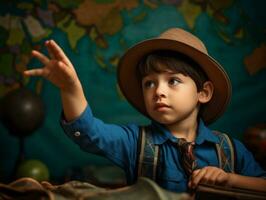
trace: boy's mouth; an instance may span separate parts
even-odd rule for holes
[[[162,103],[156,103],[154,107],[154,110],[161,111],[165,110],[166,109],[170,108],[170,106],[166,104]]]

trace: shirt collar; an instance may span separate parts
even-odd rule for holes
[[[167,128],[163,125],[157,122],[153,121],[152,122],[151,129],[152,133],[156,133],[154,134],[152,134],[153,139],[154,143],[154,144],[158,145],[162,144],[168,140],[172,140],[173,138],[173,136]]]
[[[177,138],[175,138],[165,126],[157,122],[153,121],[152,122],[151,129],[152,133],[157,133],[153,135],[154,144],[158,145],[162,144],[168,140],[170,140],[173,142],[177,142]],[[205,126],[204,122],[200,119],[199,122],[197,134],[196,138],[195,143],[199,145],[206,141],[214,143],[219,143],[219,138],[214,134],[212,132],[209,128]]]
[[[206,141],[214,143],[219,143],[219,138],[206,126],[205,125],[203,121],[203,120],[200,119],[199,122],[199,124],[196,138],[195,143],[197,144],[201,144]]]

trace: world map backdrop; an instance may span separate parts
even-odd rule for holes
[[[24,70],[42,66],[37,60],[31,58],[30,53],[33,48],[47,54],[43,41],[53,39],[61,46],[74,65],[83,86],[88,102],[92,108],[94,115],[109,123],[125,124],[131,122],[145,124],[149,122],[129,105],[120,93],[116,78],[116,68],[120,58],[127,48],[140,41],[155,36],[170,27],[181,27],[198,36],[206,45],[210,55],[223,65],[232,82],[233,94],[229,107],[223,116],[218,121],[211,125],[211,128],[223,131],[238,139],[242,139],[245,130],[249,127],[266,121],[266,83],[266,16],[265,11],[266,1],[232,0],[145,0],[141,1],[135,0],[56,0],[52,1],[33,0],[29,1],[1,1],[0,6],[0,99],[6,94],[22,85],[34,91],[41,96],[45,105],[46,116],[42,127],[26,139],[25,146],[26,158],[40,159],[49,167],[51,176],[55,178],[64,176],[67,170],[74,167],[92,164],[100,165],[109,164],[108,161],[97,156],[83,152],[65,136],[59,124],[59,120],[62,108],[58,89],[42,78],[27,78],[20,75]],[[0,180],[9,176],[18,152],[18,140],[13,136],[0,124]]]

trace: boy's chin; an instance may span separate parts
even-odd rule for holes
[[[151,117],[153,120],[161,124],[166,125],[170,125],[176,122],[176,120],[171,119],[163,117]]]

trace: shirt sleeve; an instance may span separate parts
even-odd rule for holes
[[[91,110],[89,106],[87,106],[83,113],[76,119],[70,122],[66,122],[64,119],[63,114],[61,116],[60,124],[66,134],[85,151],[99,155],[103,156],[110,160],[115,164],[119,166],[124,169],[133,168],[136,162],[137,152],[137,139],[139,131],[139,127],[133,124],[121,126],[113,124],[109,124],[105,123],[101,120],[94,117]]]
[[[239,141],[235,139],[233,140],[235,145],[237,161],[236,165],[236,172],[242,175],[249,176],[257,177],[261,177],[266,178],[266,171],[262,169],[262,167],[258,164],[254,158],[253,154]]]

